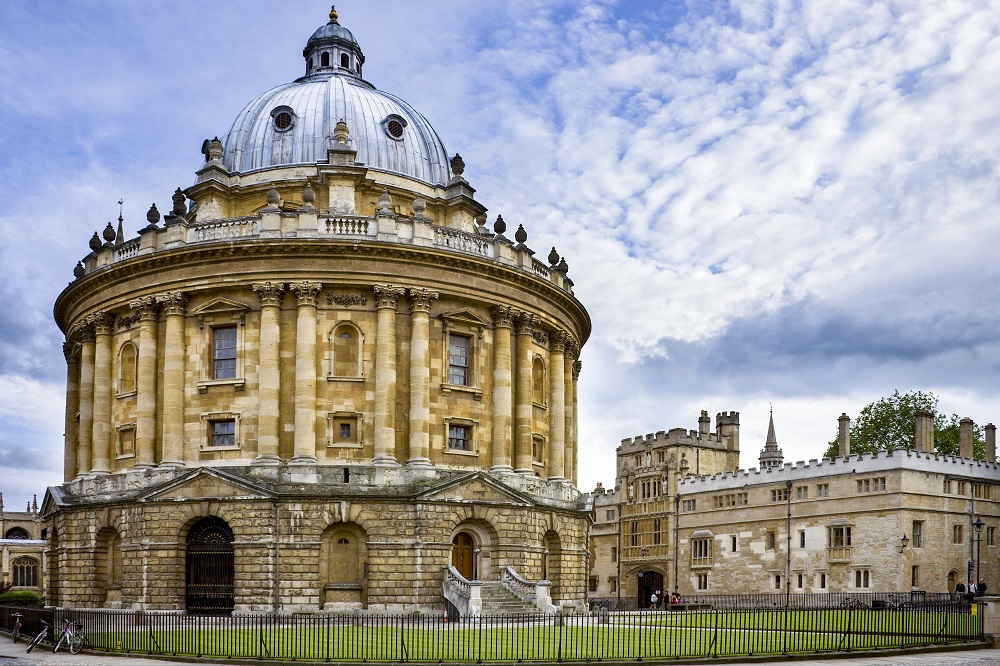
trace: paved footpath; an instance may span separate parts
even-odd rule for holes
[[[978,649],[941,652],[928,652],[889,656],[833,655],[827,659],[775,659],[738,662],[719,659],[702,662],[732,666],[759,666],[770,663],[790,663],[798,666],[1000,666],[1000,649]],[[25,646],[22,642],[15,646],[5,637],[0,637],[0,666],[176,666],[180,662],[134,657],[122,657],[83,653],[78,655],[60,652],[54,654],[43,646],[35,649],[31,654],[24,654]],[[223,662],[196,661],[204,666],[232,666],[233,661]],[[270,662],[255,661],[251,663],[265,665]],[[656,662],[639,662],[650,666]]]

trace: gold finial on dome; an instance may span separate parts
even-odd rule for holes
[[[329,17],[332,22],[336,22],[338,19],[338,14],[335,8],[335,6],[331,6],[331,10],[329,14]]]

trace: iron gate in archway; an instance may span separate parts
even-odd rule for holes
[[[227,614],[232,612],[234,605],[234,536],[232,530],[224,520],[216,517],[208,517],[197,522],[188,533],[186,552],[186,608],[189,613],[214,614]]]

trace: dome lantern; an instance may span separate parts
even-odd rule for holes
[[[309,39],[303,52],[306,64],[306,76],[324,73],[346,74],[362,78],[362,69],[365,59],[359,44],[350,31],[339,24],[336,9],[331,7],[329,22],[316,30]]]

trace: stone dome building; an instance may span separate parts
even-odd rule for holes
[[[458,154],[451,158],[429,122],[403,100],[378,90],[361,78],[365,57],[355,39],[333,13],[305,45],[306,75],[260,95],[241,111],[226,135],[205,141],[195,185],[175,192],[169,215],[151,208],[137,238],[123,239],[123,221],[98,235],[54,306],[67,360],[65,483],[49,489],[42,507],[49,529],[50,605],[204,611],[441,610],[446,600],[460,613],[489,613],[492,600],[512,595],[543,609],[582,602],[585,596],[589,508],[576,486],[578,356],[591,330],[589,315],[573,294],[565,260],[553,249],[546,264],[535,258],[521,225],[509,240],[499,215],[490,231]]]

